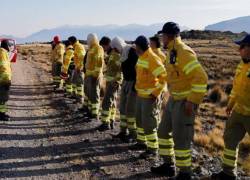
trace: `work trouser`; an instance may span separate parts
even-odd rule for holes
[[[77,97],[82,98],[84,94],[83,91],[83,80],[84,82],[83,77],[84,79],[83,75],[84,76],[83,72],[74,70],[73,72],[71,82],[72,80],[72,86],[73,92]]]
[[[0,113],[6,113],[8,109],[7,108],[6,102],[9,100],[9,90],[10,86],[8,85],[3,85],[5,86],[0,85]]]
[[[53,62],[52,65],[52,72],[53,80],[53,84],[56,85],[56,86],[58,89],[63,82],[60,76],[61,72],[62,63],[60,62]]]
[[[226,174],[231,175],[236,175],[237,167],[238,150],[238,146],[241,140],[245,137],[245,136],[247,132],[250,136],[250,116],[245,116],[234,111],[233,111],[232,115],[226,123],[226,126],[224,136],[225,146],[223,158],[223,170]]]
[[[157,151],[158,147],[157,127],[158,123],[159,109],[158,99],[156,98],[145,98],[137,96],[136,105],[136,124],[138,128],[137,139],[138,143],[144,143],[146,144],[148,149],[152,151]]]
[[[102,104],[102,108],[101,119],[104,124],[109,124],[111,120],[114,121],[116,116],[116,104],[117,96],[119,88],[119,83],[115,82],[107,82],[106,85],[106,89],[104,97]]]
[[[123,80],[122,86],[121,86],[120,105],[119,109],[120,111],[120,126],[121,132],[127,132],[125,131],[129,130],[129,132],[132,136],[136,136],[136,120],[135,116],[136,108],[136,93],[134,88],[135,84],[135,81],[129,81]]]
[[[73,86],[72,82],[73,72],[74,70],[73,69],[69,69],[68,72],[69,77],[67,78],[69,79],[65,80],[66,92],[68,95],[72,95],[73,93]]]
[[[88,76],[87,75],[86,80],[88,84],[87,89],[86,89],[89,102],[89,110],[90,110],[93,117],[97,117],[98,119],[100,104],[100,79],[92,76]]]
[[[162,119],[159,125],[158,133],[159,143],[159,155],[163,157],[164,161],[169,164],[174,163],[174,157],[175,155],[175,160],[176,166],[181,170],[179,171],[184,172],[191,173],[191,143],[193,139],[194,133],[194,126],[195,114],[198,106],[194,109],[193,114],[189,116],[185,114],[185,104],[186,100],[176,101],[171,97],[170,97],[164,111]]]
[[[89,97],[90,96],[89,93],[90,79],[92,78],[86,77],[84,79],[84,101],[83,106],[87,107],[90,112],[91,110],[92,106],[91,108],[91,103]]]

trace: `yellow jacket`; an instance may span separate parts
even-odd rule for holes
[[[236,112],[246,116],[250,116],[250,63],[246,64],[245,64],[242,62],[241,62],[238,67],[236,71],[236,74],[234,79],[232,93],[231,91],[228,107],[233,108]]]
[[[155,54],[160,58],[163,64],[164,64],[166,60],[166,56],[162,51],[160,48],[154,48],[156,49],[152,49]]]
[[[105,73],[105,78],[107,82],[120,82],[122,78],[121,71],[121,63],[120,59],[121,55],[113,50],[111,53],[107,62],[107,66],[106,69],[107,69]]]
[[[63,63],[63,59],[65,51],[65,48],[63,44],[61,43],[59,43],[59,45],[58,43],[52,51],[52,55],[51,58],[52,62],[56,62]]]
[[[169,43],[166,63],[167,75],[168,90],[169,90],[171,96],[176,100],[187,100],[193,103],[197,104],[201,103],[207,90],[207,83],[208,79],[207,75],[205,71],[199,62],[195,53],[191,48],[183,43],[180,37],[176,38],[176,39]],[[177,59],[176,65],[170,64],[170,53],[174,47],[177,53]]]
[[[86,53],[84,46],[78,41],[73,45],[74,51],[74,62],[76,70],[81,70],[83,69],[83,65],[84,57]]]
[[[102,74],[104,62],[104,51],[102,47],[98,44],[96,44],[91,47],[90,48],[87,54],[86,67],[86,76],[89,76],[98,77]]]
[[[8,53],[5,49],[1,48],[0,49],[0,85],[9,84],[11,81],[12,72],[11,71],[11,65]]]
[[[68,70],[71,62],[74,57],[74,52],[73,45],[72,47],[71,45],[67,47],[66,50],[64,57],[63,65],[62,68],[62,72],[66,74],[68,74]]]
[[[137,75],[136,80],[136,84],[135,86],[138,96],[146,98],[148,98],[152,96],[158,97],[164,89],[166,86],[166,75],[167,77],[166,71],[163,64],[161,62],[160,58],[153,52],[151,48],[150,48],[141,56],[140,56],[136,65],[136,71]]]

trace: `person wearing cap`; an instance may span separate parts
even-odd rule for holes
[[[74,51],[73,47],[68,40],[65,42],[66,50],[64,57],[63,65],[61,71],[61,77],[64,81],[65,79],[66,89],[66,95],[71,96],[72,96],[73,91],[72,80],[72,73],[75,68],[73,59],[74,55]]]
[[[191,144],[194,134],[194,122],[196,113],[199,105],[202,101],[207,91],[207,83],[208,79],[207,74],[198,60],[194,51],[181,40],[179,25],[173,22],[168,22],[163,27],[162,31],[158,32],[163,35],[163,43],[167,51],[167,56],[166,65],[168,90],[170,95],[168,102],[166,106],[158,129],[159,147],[159,153],[165,162],[159,166],[150,168],[153,173],[164,175],[173,179],[186,180],[191,179],[191,166],[192,162],[191,149]],[[180,170],[176,177],[176,167]]]
[[[87,90],[87,96],[89,101],[88,106],[89,104],[88,109],[90,112],[90,119],[98,119],[99,114],[100,102],[100,81],[102,77],[103,73],[104,57],[104,51],[102,47],[99,44],[98,38],[96,34],[89,34],[87,38],[87,43],[89,48],[86,59],[86,63],[85,67],[86,71],[85,75],[86,81],[88,85]]]
[[[166,78],[167,74],[163,64],[161,60],[152,50],[149,46],[149,42],[145,36],[140,36],[135,40],[136,50],[139,57],[138,61],[136,65],[136,83],[135,87],[137,92],[136,109],[136,124],[144,130],[144,134],[147,142],[137,141],[138,145],[141,143],[146,143],[147,148],[146,151],[141,154],[140,157],[145,159],[150,158],[155,158],[157,154],[158,146],[157,128],[159,116],[158,99],[160,95],[164,90],[166,85]]]
[[[102,104],[101,118],[102,124],[98,129],[100,131],[104,131],[115,128],[114,127],[114,123],[116,118],[116,102],[118,94],[118,90],[119,90],[122,78],[121,73],[121,63],[120,59],[122,50],[119,45],[119,40],[116,36],[111,42],[111,46],[112,50],[109,56],[107,63],[105,75],[104,77],[106,81],[106,87],[105,94],[103,99]]]
[[[60,76],[61,72],[61,68],[63,63],[64,54],[65,52],[65,48],[63,44],[61,43],[60,38],[59,36],[56,36],[53,38],[52,47],[51,59],[52,63],[52,68],[53,84],[55,85],[55,89],[60,87],[61,84],[62,86],[63,81]]]
[[[81,102],[84,95],[83,90],[83,77],[84,79],[83,68],[84,64],[83,63],[86,52],[84,46],[79,42],[75,36],[72,36],[68,38],[68,40],[73,47],[74,51],[74,58],[73,56],[75,69],[73,72],[72,79],[73,89],[73,93],[79,102]]]
[[[135,89],[136,73],[136,66],[138,59],[135,48],[131,45],[126,43],[122,38],[118,37],[117,36],[116,41],[113,41],[112,46],[118,50],[120,52],[121,56],[120,60],[121,64],[121,69],[123,78],[121,87],[120,100],[119,108],[120,114],[120,132],[112,137],[115,139],[119,139],[123,142],[130,143],[135,142],[137,136],[136,129],[136,120],[135,115],[136,103],[136,93]]]
[[[105,54],[105,63],[107,64],[109,59],[109,55],[110,55],[112,51],[111,44],[111,39],[108,37],[105,36],[101,38],[100,42],[99,42],[102,47],[103,47]]]
[[[9,44],[7,40],[3,40],[1,43],[0,52],[0,121],[7,121],[10,119],[8,115],[6,114],[8,110],[6,104],[9,98],[9,91],[11,84],[12,71],[11,70],[11,65],[9,57]]]
[[[237,67],[235,77],[233,83],[233,88],[231,92],[229,102],[227,106],[226,113],[230,116],[228,121],[226,122],[226,126],[224,134],[225,147],[222,162],[223,171],[212,175],[211,179],[216,180],[232,180],[237,179],[237,165],[239,146],[240,141],[245,137],[246,133],[250,134],[250,96],[249,92],[250,86],[250,35],[247,35],[243,40],[235,42],[240,46],[239,49],[240,55],[242,60]]]
[[[152,36],[154,37],[150,37],[150,46],[154,53],[161,59],[163,64],[165,64],[166,58],[166,56],[163,52],[161,48],[161,44],[159,36]]]

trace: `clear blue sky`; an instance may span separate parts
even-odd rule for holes
[[[10,34],[22,37],[45,28],[51,28],[64,25],[83,25],[88,24],[92,25],[115,24],[119,24],[121,25],[133,23],[142,24],[150,24],[164,22],[169,20],[176,21],[181,25],[196,29],[200,29],[209,24],[236,17],[250,15],[249,7],[250,8],[249,0],[1,0],[0,5],[1,19],[0,34]]]

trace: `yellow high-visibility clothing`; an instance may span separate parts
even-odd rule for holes
[[[147,98],[153,95],[153,96],[158,97],[164,89],[166,85],[166,75],[167,77],[166,71],[163,64],[161,62],[160,58],[153,52],[151,48],[150,48],[141,56],[140,56],[136,65],[136,72],[137,74],[136,83],[135,87],[138,94],[138,96],[142,97]]]
[[[84,46],[78,41],[73,45],[74,51],[74,62],[76,70],[78,70],[78,71],[83,69],[83,65],[84,57],[86,53]]]
[[[59,43],[59,45],[58,43],[52,51],[51,58],[52,62],[58,62],[63,63],[64,54],[65,52],[65,48],[63,44],[61,43]]]
[[[71,62],[74,56],[74,51],[73,46],[68,46],[66,49],[65,56],[64,54],[64,59],[62,68],[62,72],[66,74],[68,74],[68,70]]]
[[[235,79],[234,77],[233,87],[232,91],[230,95],[230,98],[228,106],[231,108],[232,108],[238,113],[246,116],[250,116],[250,92],[249,94],[250,88],[250,63],[246,64],[245,65],[242,61],[238,66],[236,72]]]
[[[182,100],[186,99],[186,100],[199,105],[202,101],[207,90],[207,83],[208,79],[207,75],[205,71],[198,60],[196,55],[194,51],[190,47],[183,43],[180,37],[177,38],[168,44],[168,51],[166,61],[167,78],[168,88],[171,96],[176,100]],[[170,63],[170,53],[174,48],[177,53],[177,61],[174,65]]]
[[[7,84],[5,83],[9,84],[11,80],[12,73],[11,70],[11,65],[8,53],[5,49],[1,48],[0,49],[0,84]]]
[[[119,53],[118,53],[113,50],[110,55],[109,58],[108,62],[107,63],[107,69],[105,73],[105,78],[107,82],[120,82],[122,78],[121,71],[121,64],[120,57],[121,57]]]
[[[104,51],[102,47],[98,44],[96,44],[91,47],[90,48],[87,55],[86,66],[86,76],[98,77],[102,74],[104,62]]]
[[[152,49],[155,54],[160,58],[163,64],[164,64],[166,60],[166,56],[162,51],[160,48],[156,48]]]

